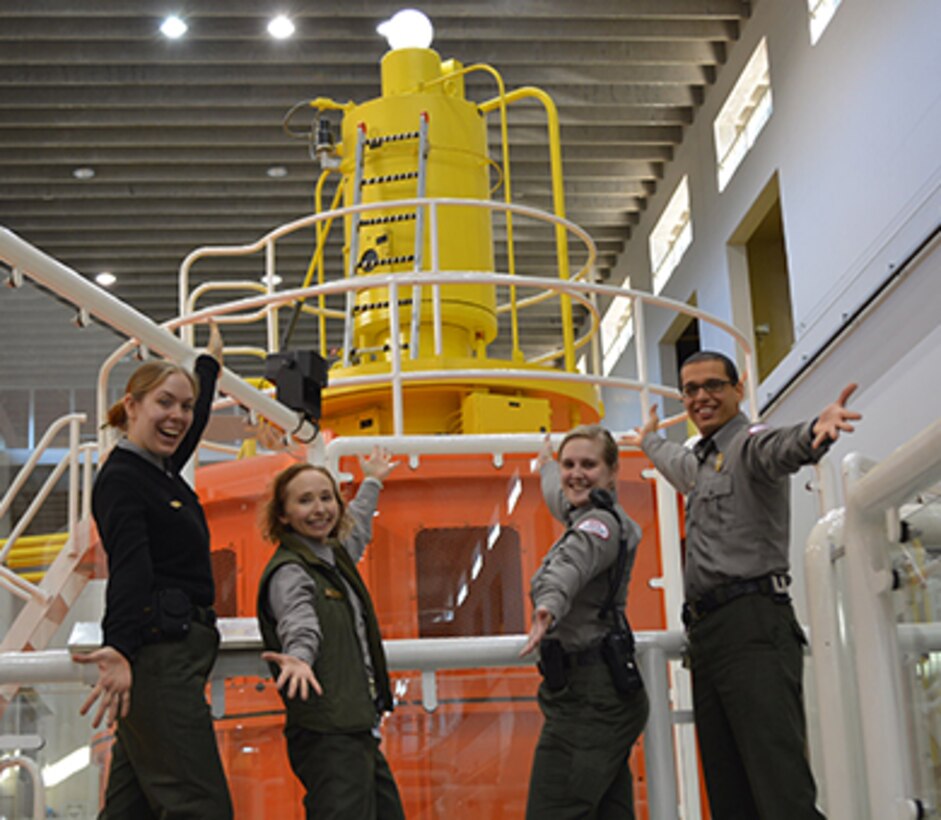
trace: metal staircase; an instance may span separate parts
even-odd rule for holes
[[[94,572],[94,548],[90,510],[91,456],[94,445],[79,445],[79,427],[85,419],[84,414],[69,414],[55,421],[44,435],[28,461],[23,466],[0,502],[0,519],[6,515],[33,472],[43,453],[48,449],[59,432],[68,427],[70,443],[68,451],[51,472],[25,511],[14,524],[0,551],[0,585],[26,602],[0,642],[0,653],[40,650],[46,648]],[[23,563],[23,550],[35,553],[36,536],[20,536],[28,528],[40,506],[49,497],[58,480],[68,472],[68,521],[66,534],[51,537],[61,542],[61,549],[37,583],[31,577],[35,572],[16,573],[17,565]],[[13,684],[0,687],[0,718],[16,694],[19,687]]]

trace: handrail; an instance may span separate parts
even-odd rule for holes
[[[189,305],[189,275],[192,267],[200,258],[249,255],[273,247],[278,240],[296,231],[312,225],[330,224],[338,217],[352,216],[357,217],[364,212],[402,208],[426,208],[430,210],[429,231],[432,248],[432,273],[437,272],[438,246],[435,212],[441,206],[474,207],[494,211],[504,211],[508,215],[517,214],[554,225],[558,239],[567,232],[581,240],[587,251],[586,261],[572,279],[584,279],[593,268],[598,253],[593,241],[584,229],[561,216],[548,213],[536,208],[505,202],[472,199],[415,197],[407,199],[352,205],[312,214],[279,226],[252,243],[229,246],[208,246],[194,250],[184,259],[179,271],[179,303],[182,316],[186,315]],[[574,361],[569,362],[578,347],[569,333],[565,333],[565,340],[562,350],[557,353],[566,357],[568,370],[574,369]],[[568,274],[568,246],[563,242],[564,248],[564,279]],[[510,307],[515,296],[515,286],[512,281],[509,285],[512,297]],[[537,302],[518,303],[517,308]],[[275,271],[269,267],[267,274],[270,278]],[[184,338],[191,342],[192,335],[185,333]]]
[[[21,274],[37,281],[52,292],[81,307],[117,331],[178,362],[189,363],[194,357],[195,351],[140,312],[97,285],[93,284],[75,271],[27,242],[8,229],[0,227],[0,256]],[[255,407],[268,418],[286,429],[296,427],[298,415],[284,406],[255,390],[231,372],[223,369],[219,382],[220,389]],[[314,430],[308,422],[302,422],[299,432],[308,437]],[[99,394],[99,412],[103,403]]]
[[[815,528],[808,543],[805,562],[812,632],[820,668],[815,669],[820,696],[825,764],[828,774],[837,767],[856,768],[856,772],[841,772],[835,781],[828,814],[837,819],[918,817],[923,802],[915,792],[913,746],[909,736],[912,725],[903,712],[906,687],[902,679],[899,650],[926,652],[941,641],[941,624],[897,625],[890,546],[902,542],[899,506],[916,492],[941,481],[941,418],[876,465],[855,453],[843,459],[845,509],[828,513]],[[845,563],[842,596],[838,594],[838,577],[832,565],[840,559]],[[839,656],[851,653],[855,675],[848,675]],[[850,645],[842,635],[846,630],[861,638]],[[846,750],[862,748],[862,759],[857,763],[858,754],[846,756]],[[866,793],[854,793],[853,784],[866,783]],[[841,625],[837,606],[844,606],[846,625]],[[828,707],[835,703],[841,704],[836,714]],[[861,727],[860,739],[856,737],[856,725]],[[843,714],[854,706],[855,715]]]
[[[666,661],[681,657],[685,644],[685,633],[680,630],[666,631],[643,631],[635,633],[637,657],[652,705],[643,738],[647,779],[648,804],[657,820],[676,820],[678,813],[673,731],[674,723],[688,722],[690,716],[671,712]],[[390,671],[417,671],[421,673],[423,707],[432,711],[438,707],[436,673],[450,670],[532,667],[533,657],[520,658],[518,653],[527,640],[525,635],[387,640],[383,642]],[[99,623],[79,623],[74,627],[68,642],[68,649],[0,654],[0,683],[37,684],[47,682],[93,683],[93,668],[72,661],[72,653],[89,651],[100,645],[101,633]],[[225,714],[225,679],[233,677],[268,677],[270,673],[260,657],[262,646],[256,618],[224,618],[217,623],[221,634],[220,653],[210,677],[213,715],[219,717]]]
[[[648,304],[693,316],[726,332],[746,351],[747,368],[753,367],[753,358],[748,341],[734,326],[687,304],[645,292],[597,283],[556,280],[534,277],[523,278],[494,273],[455,271],[451,272],[412,274],[390,274],[371,276],[367,280],[336,280],[320,286],[283,291],[277,294],[247,298],[233,302],[204,309],[187,317],[169,322],[167,326],[177,326],[184,322],[197,322],[228,313],[320,294],[330,295],[365,288],[381,288],[393,285],[405,287],[419,281],[425,284],[463,284],[483,282],[500,285],[514,284],[538,289],[562,291],[585,303],[590,293],[630,299],[636,303]],[[638,389],[642,386],[639,381],[547,370],[539,372],[539,378],[589,382],[600,385]],[[495,369],[491,370],[445,371],[451,377],[472,375],[500,378],[500,374],[533,376],[533,371]],[[338,387],[389,382],[389,374],[375,375],[338,378],[330,383]],[[397,374],[399,380],[413,380],[442,377],[443,372],[414,370]],[[649,392],[679,399],[677,388],[648,383]],[[754,378],[745,378],[751,408],[757,407]],[[392,302],[389,313],[396,314],[396,305]],[[121,349],[121,355],[130,348],[129,342]]]
[[[315,295],[320,299],[327,294],[349,293],[364,288],[388,287],[394,280],[399,286],[433,284],[433,316],[436,353],[440,352],[440,288],[441,284],[476,283],[505,284],[515,296],[518,287],[539,288],[538,294],[509,305],[498,305],[495,312],[500,313],[536,304],[555,295],[566,300],[574,298],[586,307],[590,320],[588,329],[577,339],[563,340],[563,347],[531,358],[530,364],[544,364],[562,356],[568,364],[572,354],[593,339],[599,331],[600,319],[594,300],[597,295],[621,296],[630,299],[635,317],[635,349],[640,387],[624,383],[609,385],[640,390],[642,410],[648,412],[651,390],[647,385],[647,347],[643,332],[644,304],[662,307],[691,316],[716,326],[731,336],[745,356],[745,384],[752,418],[757,418],[758,406],[754,359],[751,341],[733,326],[686,304],[644,292],[582,281],[593,267],[596,252],[593,241],[580,227],[561,217],[526,206],[482,200],[418,197],[386,202],[360,204],[309,215],[276,228],[252,243],[225,247],[212,245],[189,253],[180,270],[180,297],[188,288],[190,269],[200,258],[250,254],[271,249],[276,241],[302,228],[369,211],[411,207],[428,209],[431,241],[431,271],[347,278],[311,288],[305,287],[279,293],[277,304],[305,300]],[[589,251],[586,262],[570,281],[579,283],[575,289],[564,288],[561,280],[487,272],[439,271],[438,264],[437,210],[449,206],[473,207],[519,214],[551,224],[578,237]],[[391,386],[394,407],[401,397],[400,379],[414,378],[412,369],[406,374],[399,365],[392,368]],[[256,316],[273,309],[274,302],[239,299],[240,311],[257,307]],[[398,304],[390,303],[390,322],[400,322]],[[338,379],[331,384],[351,386],[354,382]],[[196,314],[190,312],[183,323],[189,325]],[[390,334],[393,349],[398,345],[398,338]],[[456,273],[464,279],[441,278]],[[194,302],[184,300],[188,312]],[[450,371],[453,378],[462,375],[457,371]],[[565,367],[566,372],[573,373],[575,368]],[[677,398],[678,392],[664,394]],[[604,384],[595,376],[595,385]]]
[[[15,754],[7,756],[0,757],[0,773],[15,766],[24,770],[29,777],[32,784],[33,800],[31,814],[32,820],[42,820],[46,817],[45,788],[39,767],[34,760],[23,754]]]
[[[0,585],[16,596],[28,600],[32,599],[45,604],[49,596],[40,586],[19,575],[7,566],[7,559],[16,542],[28,528],[39,509],[52,492],[57,483],[68,468],[67,531],[70,535],[77,530],[80,506],[83,512],[87,509],[87,500],[80,499],[79,426],[88,418],[82,413],[69,413],[52,422],[35,449],[19,472],[0,503],[0,517],[6,515],[16,497],[25,485],[45,451],[49,449],[56,436],[67,426],[69,430],[69,447],[44,482],[28,506],[15,523],[0,552]]]

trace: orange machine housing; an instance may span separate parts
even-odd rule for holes
[[[374,600],[385,639],[519,634],[527,631],[531,612],[529,580],[562,528],[548,513],[528,456],[506,456],[499,469],[489,456],[425,456],[414,469],[403,462],[385,482],[374,524],[374,537],[359,567]],[[535,698],[539,678],[533,667],[438,672],[438,708],[428,713],[421,704],[421,673],[399,671],[392,676],[397,707],[384,724],[384,747],[402,794],[407,816],[416,820],[449,817],[521,818],[524,813],[531,760],[542,722]],[[269,478],[294,458],[282,453],[204,467],[197,471],[197,486],[211,529],[219,615],[254,617],[258,579],[274,547],[262,540],[258,520]],[[302,790],[289,767],[282,735],[283,707],[271,680],[244,679],[227,682],[225,716],[217,722],[217,732],[238,816],[257,818],[302,818]],[[629,593],[629,618],[635,630],[659,629],[665,626],[662,593],[647,582],[661,575],[653,486],[640,473],[648,464],[640,454],[621,454],[619,494],[622,505],[644,530]],[[647,817],[644,764],[638,747],[632,761],[638,817]],[[356,476],[343,490],[352,497],[361,478],[355,459],[345,459],[340,467]]]

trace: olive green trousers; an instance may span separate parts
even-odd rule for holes
[[[530,782],[526,814],[527,820],[622,820],[634,817],[632,776],[628,763],[631,749],[646,724],[649,707],[644,688],[627,695],[619,694],[614,688],[608,668],[603,663],[568,668],[566,687],[551,693],[543,683],[539,688],[538,699],[545,721],[536,749]]]
[[[788,602],[778,602],[767,596],[756,594],[734,599],[690,627],[688,638],[693,681],[694,716],[713,820],[820,820],[823,816],[815,806],[816,788],[806,755],[806,732],[802,690],[804,635]]]
[[[103,809],[98,820],[232,820],[232,805],[218,749],[209,707],[205,699],[205,685],[218,651],[219,636],[215,628],[194,622],[187,637],[180,641],[143,645],[132,667],[131,707],[127,717],[119,719]]]
[[[288,726],[285,731],[291,767],[306,789],[304,801],[307,820],[404,820],[405,816],[396,784],[389,766],[379,747],[380,740],[370,732],[326,734]]]

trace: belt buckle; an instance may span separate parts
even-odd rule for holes
[[[777,595],[783,595],[787,594],[789,583],[789,578],[785,575],[772,575],[770,578],[772,592]]]

